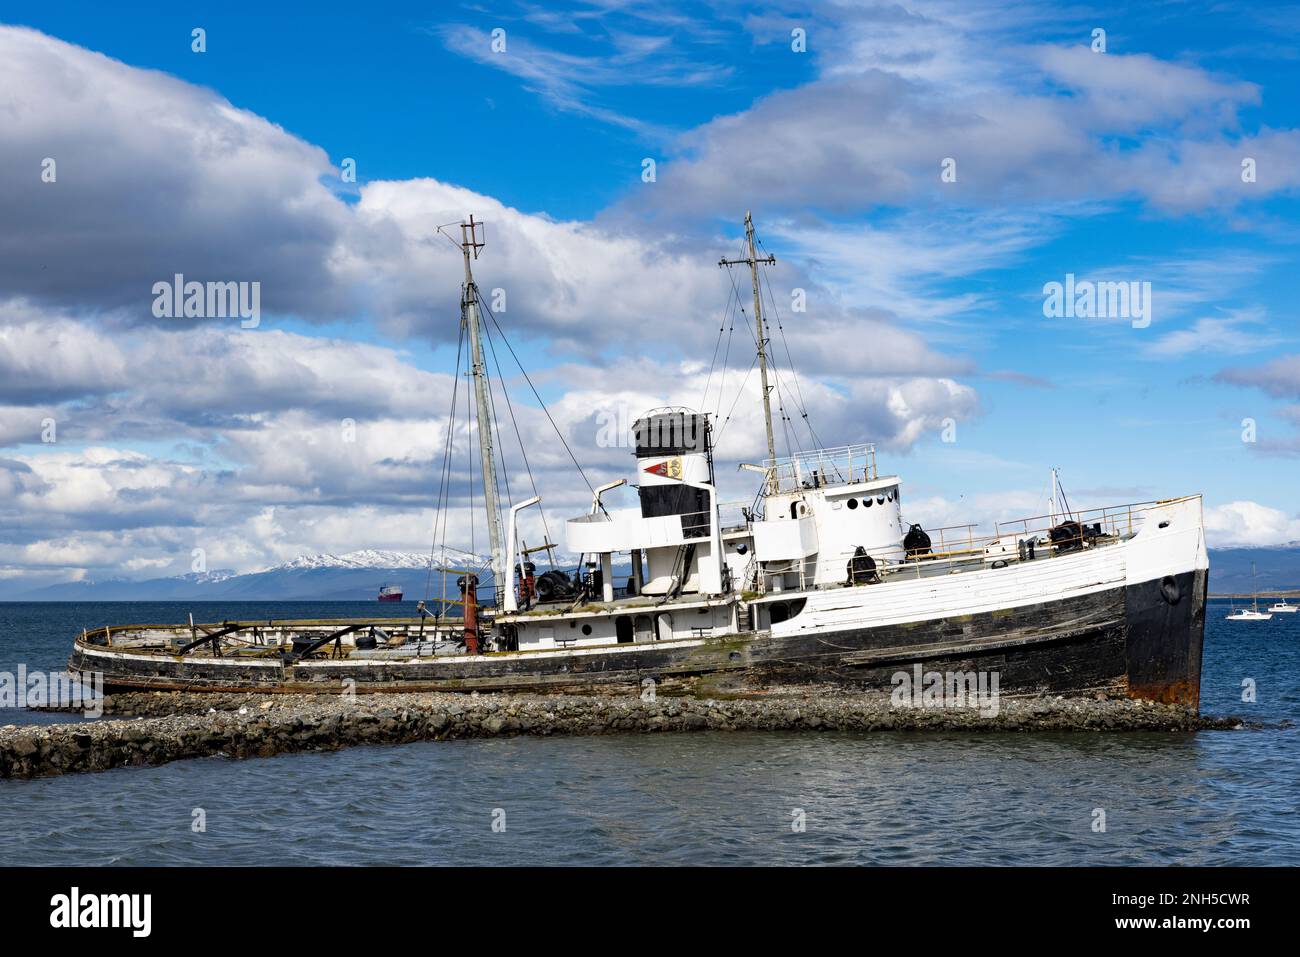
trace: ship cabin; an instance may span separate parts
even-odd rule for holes
[[[499,623],[510,625],[520,650],[718,636],[759,627],[790,616],[796,607],[786,593],[849,583],[855,566],[860,580],[864,564],[883,566],[904,557],[899,477],[877,475],[873,445],[858,445],[803,453],[748,468],[764,474],[762,489],[752,508],[718,503],[709,417],[682,409],[655,410],[633,424],[640,508],[607,509],[601,496],[625,483],[621,480],[596,489],[590,512],[566,522],[567,545],[594,565],[583,588],[560,579],[538,580],[520,565],[518,587],[508,589]],[[615,587],[615,565],[632,570],[625,588]]]
[[[748,587],[759,594],[752,598],[754,628],[761,628],[793,616],[800,606],[791,593],[850,584],[866,584],[890,564],[901,562],[906,556],[901,515],[901,481],[897,475],[880,476],[877,471],[874,446],[865,444],[803,452],[769,462],[761,469],[766,473],[762,518],[750,522],[748,551],[752,559],[746,569]]]
[[[596,489],[589,512],[566,522],[567,547],[586,558],[591,571],[580,583],[555,570],[536,579],[509,554],[506,568],[515,568],[518,581],[506,589],[497,623],[508,627],[509,646],[522,650],[707,638],[765,629],[798,616],[813,591],[989,569],[1118,542],[1132,536],[1141,507],[1057,513],[999,527],[994,536],[975,538],[974,524],[926,530],[902,520],[900,477],[878,474],[874,445],[863,444],[808,451],[742,468],[762,473],[762,486],[752,505],[718,503],[709,417],[686,410],[669,409],[650,412],[634,424],[640,508],[608,509],[601,496],[626,482],[621,480]],[[614,567],[631,568],[625,588],[615,586]],[[533,499],[512,509],[508,541],[514,542],[516,512],[538,501]]]
[[[567,582],[562,572],[534,578],[510,556],[507,564],[522,581],[505,590],[503,612],[496,621],[512,626],[519,650],[710,637],[736,633],[740,628],[732,566],[723,559],[724,546],[714,474],[709,417],[683,409],[662,409],[649,413],[633,425],[638,479],[639,508],[611,509],[601,500],[604,494],[625,484],[624,479],[596,489],[589,513],[566,522],[567,547],[595,566],[582,586]],[[616,563],[632,570],[625,588],[618,588],[613,580]],[[512,511],[508,541],[513,542],[515,519]]]

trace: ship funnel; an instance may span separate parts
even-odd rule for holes
[[[646,518],[680,514],[685,535],[690,538],[707,536],[710,531],[708,491],[683,484],[687,482],[713,484],[712,441],[709,417],[705,414],[679,409],[662,409],[649,412],[633,424],[642,516]]]

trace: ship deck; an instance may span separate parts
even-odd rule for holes
[[[77,639],[77,644],[128,654],[152,655],[177,660],[186,658],[305,659],[397,660],[450,655],[468,655],[461,643],[463,622],[460,618],[378,617],[353,619],[249,620],[178,624],[125,624],[87,630]],[[1185,500],[1175,499],[1071,513],[1080,534],[1079,540],[1051,540],[1051,530],[1061,516],[1048,516],[1000,524],[993,536],[975,537],[970,526],[934,530],[933,549],[926,554],[880,559],[875,568],[878,579],[865,587],[878,588],[914,580],[940,578],[984,569],[1054,561],[1059,556],[1113,547],[1134,538],[1148,510]],[[479,609],[481,623],[610,616],[636,610],[709,608],[736,604],[763,604],[857,586],[846,581],[821,582],[798,567],[791,572],[797,583],[777,590],[758,582],[746,582],[734,592],[713,596],[683,596],[631,595],[603,601],[562,602],[509,613],[489,606]],[[487,652],[496,655],[526,654],[527,650]],[[1035,542],[1027,554],[1020,549],[1027,542]]]

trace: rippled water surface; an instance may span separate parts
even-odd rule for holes
[[[0,863],[258,864],[671,864],[870,864],[1300,864],[1300,731],[1288,724],[1300,718],[1300,615],[1259,623],[1225,622],[1226,608],[1212,603],[1206,645],[1202,710],[1266,723],[1265,729],[1189,734],[791,734],[719,733],[435,742],[234,761],[218,758],[33,781],[0,781]],[[0,604],[0,670],[62,668],[72,633],[109,622],[183,620],[192,604]],[[374,603],[255,604],[214,609],[211,618],[374,614]],[[1249,677],[1259,687],[1256,704],[1241,702],[1241,682]],[[1096,808],[1106,811],[1106,832],[1092,830]],[[195,808],[206,816],[206,832],[192,831]],[[26,712],[2,720],[31,720]]]

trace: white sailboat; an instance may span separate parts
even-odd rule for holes
[[[1258,603],[1257,588],[1255,584],[1255,566],[1252,562],[1253,604],[1253,610],[1243,609],[1239,611],[1235,610],[1235,603],[1233,612],[1228,616],[1226,616],[1226,620],[1243,621],[1250,621],[1271,620],[1273,614],[1258,611]]]

